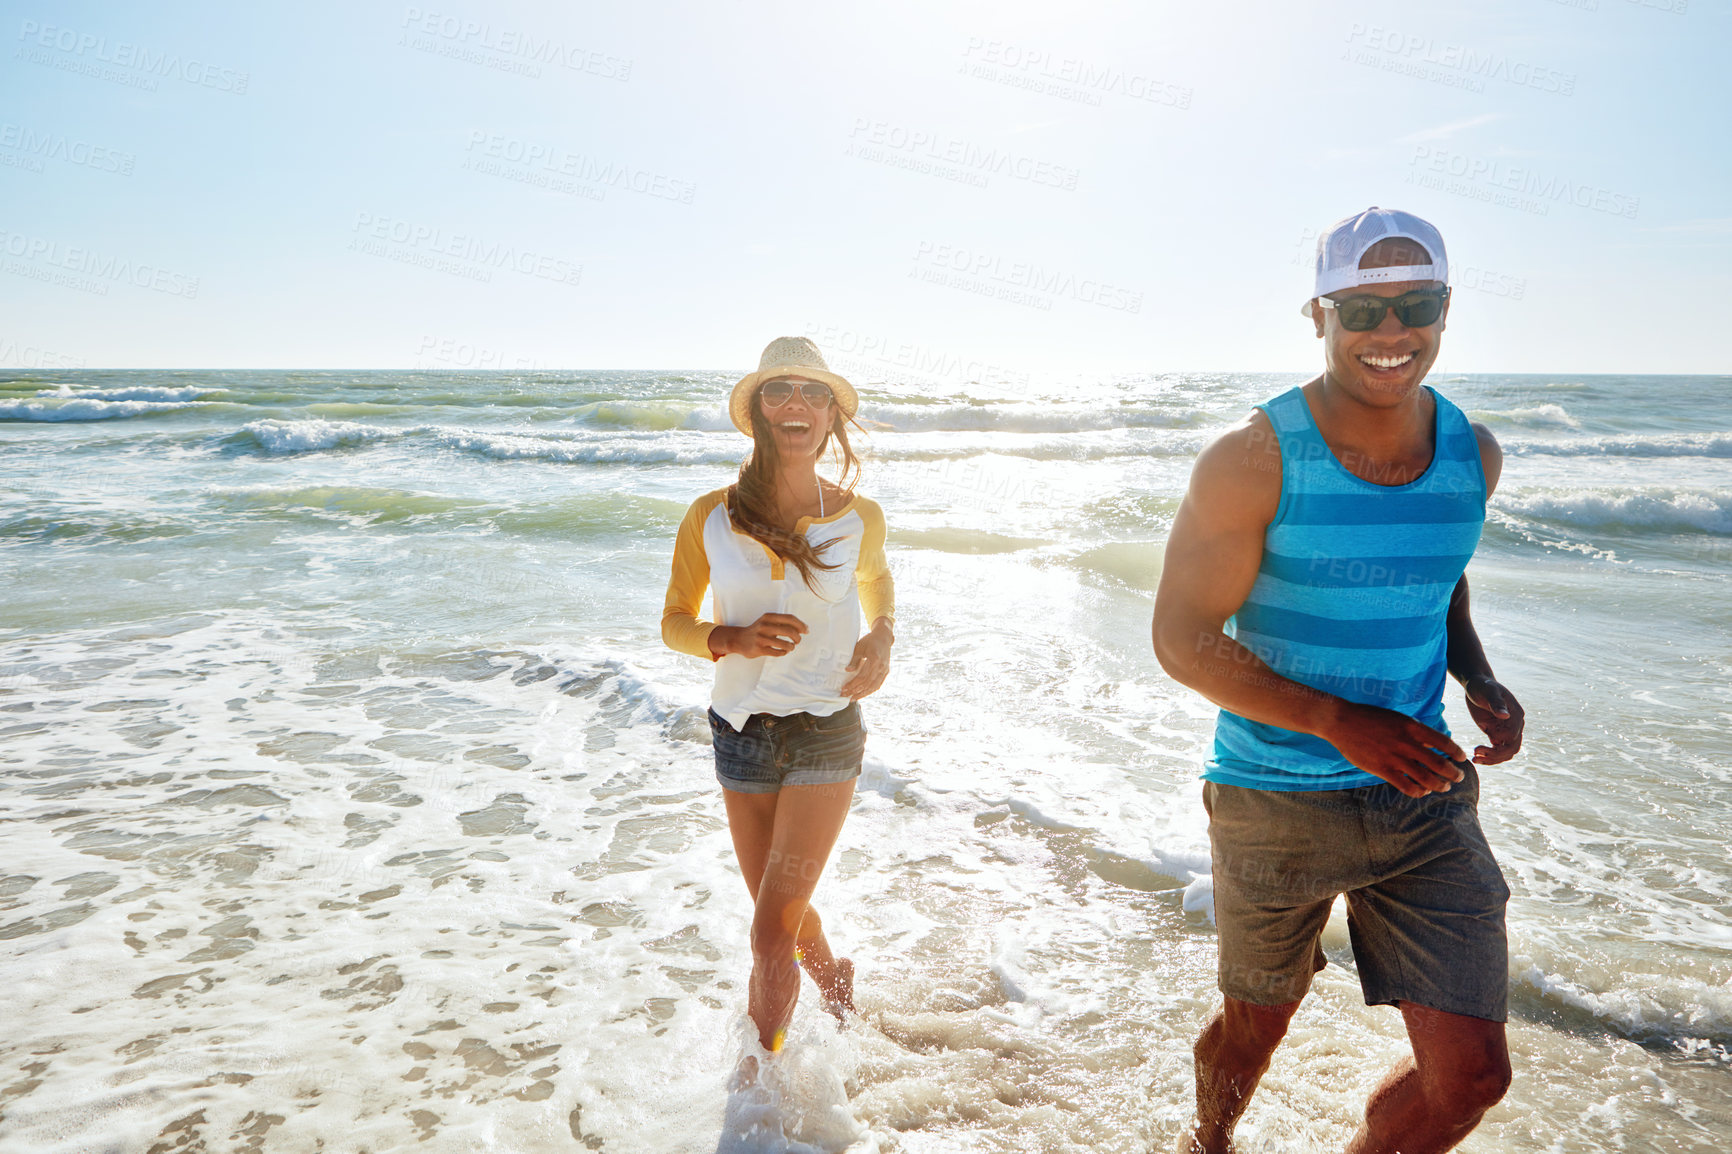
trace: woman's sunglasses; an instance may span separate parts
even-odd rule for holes
[[[1409,328],[1424,328],[1436,323],[1441,316],[1451,290],[1447,286],[1440,289],[1412,291],[1393,298],[1370,295],[1358,295],[1338,300],[1322,297],[1318,301],[1322,307],[1336,310],[1341,326],[1348,331],[1361,332],[1373,330],[1381,324],[1389,311],[1393,310],[1401,324]]]
[[[765,408],[772,409],[779,408],[790,400],[797,387],[808,406],[815,410],[822,410],[828,407],[834,397],[830,388],[822,383],[808,382],[797,385],[788,381],[772,381],[761,386],[760,394]]]

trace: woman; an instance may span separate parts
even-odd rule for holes
[[[765,1050],[779,1051],[798,996],[800,968],[810,973],[833,1015],[852,1010],[853,964],[834,957],[810,898],[848,812],[866,739],[857,700],[879,689],[888,670],[894,623],[892,584],[884,554],[885,526],[880,506],[852,491],[860,469],[846,432],[858,409],[858,394],[845,379],[829,371],[815,344],[804,338],[783,337],[766,347],[758,370],[737,383],[729,400],[732,422],[754,442],[735,484],[694,501],[678,532],[662,627],[667,645],[717,663],[709,722],[736,857],[755,904],[748,1010]],[[832,447],[841,460],[840,484],[818,477],[816,464]],[[715,623],[697,617],[706,587],[713,588]]]

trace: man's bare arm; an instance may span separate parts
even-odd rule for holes
[[[1465,573],[1454,588],[1447,616],[1447,670],[1463,686],[1470,715],[1491,740],[1491,744],[1475,747],[1474,762],[1481,764],[1497,764],[1513,757],[1520,751],[1526,715],[1516,696],[1497,680],[1472,620],[1469,583]],[[1472,425],[1478,444],[1489,497],[1498,485],[1503,461],[1501,448],[1489,428],[1475,421]]]
[[[1259,573],[1266,530],[1278,507],[1281,485],[1279,446],[1265,416],[1260,411],[1207,446],[1200,455],[1168,540],[1155,605],[1152,634],[1156,657],[1169,675],[1222,707],[1250,719],[1304,732],[1316,732],[1327,725],[1330,696],[1275,673],[1246,647],[1221,631],[1225,622],[1246,599]]]
[[[1465,572],[1453,590],[1447,613],[1447,671],[1465,686],[1476,677],[1494,679],[1489,662],[1471,619],[1469,585]],[[1501,476],[1502,458],[1501,448],[1490,430],[1481,423],[1472,421],[1471,426],[1476,436],[1489,499]]]

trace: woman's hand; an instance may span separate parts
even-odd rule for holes
[[[882,618],[871,631],[856,644],[851,661],[844,671],[855,675],[840,687],[839,694],[856,701],[877,691],[881,686],[889,670],[893,636]]]
[[[750,658],[785,655],[794,649],[809,628],[792,614],[766,613],[750,626],[717,626],[710,634],[708,643],[711,651],[716,657],[732,654]]]

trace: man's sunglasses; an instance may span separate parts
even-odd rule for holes
[[[1424,328],[1438,322],[1450,293],[1448,286],[1440,289],[1412,291],[1393,298],[1370,295],[1357,295],[1338,300],[1322,297],[1318,301],[1322,307],[1336,310],[1341,326],[1348,331],[1361,332],[1373,330],[1381,324],[1389,311],[1393,310],[1401,324],[1409,328]]]
[[[797,385],[789,381],[772,381],[761,386],[760,394],[765,408],[772,409],[779,408],[790,400],[797,387],[808,406],[815,410],[822,410],[828,407],[833,398],[832,390],[822,383],[808,382]]]

